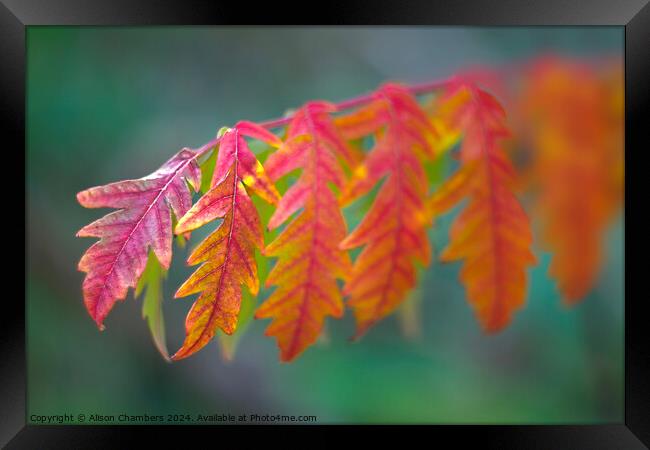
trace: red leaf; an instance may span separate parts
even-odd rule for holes
[[[278,148],[282,143],[280,139],[260,126],[250,122],[242,121],[235,126],[236,133],[230,132],[223,135],[220,142],[218,157],[213,175],[212,184],[213,186],[222,180],[236,160],[238,165],[238,176],[249,189],[271,204],[276,204],[279,199],[279,194],[275,187],[266,174],[261,164],[249,149],[243,136],[247,136],[264,142]]]
[[[461,150],[461,168],[432,197],[430,205],[434,214],[440,214],[455,206],[465,198],[469,198],[469,203],[454,221],[450,234],[450,244],[441,255],[441,261],[465,260],[460,277],[466,288],[468,298],[485,330],[491,332],[500,330],[510,322],[512,313],[523,305],[526,293],[526,266],[536,262],[530,250],[532,239],[529,220],[513,192],[514,170],[497,141],[508,133],[504,123],[505,112],[496,99],[471,85],[462,82],[450,88],[447,98],[467,98],[466,104],[455,110],[456,115],[454,119],[464,134]],[[466,90],[468,95],[459,96],[457,90]]]
[[[336,124],[344,129],[350,138],[372,130],[380,132],[377,142],[365,162],[356,169],[352,179],[341,195],[341,203],[345,204],[369,192],[382,178],[386,178],[370,210],[356,229],[340,243],[340,248],[349,249],[366,245],[355,262],[351,275],[345,286],[345,294],[351,296],[347,304],[353,308],[357,323],[357,336],[361,335],[373,324],[394,311],[404,299],[416,282],[415,259],[427,266],[430,260],[430,247],[426,232],[429,222],[426,211],[427,181],[422,162],[433,155],[432,143],[436,134],[425,114],[410,93],[402,87],[390,84],[382,87],[376,94],[372,103],[352,114],[338,119]]]
[[[295,358],[318,338],[326,316],[342,317],[344,309],[340,291],[336,279],[344,279],[349,271],[350,263],[348,255],[336,246],[346,234],[346,226],[335,196],[328,183],[341,188],[346,180],[338,159],[351,163],[356,156],[339,135],[329,116],[333,108],[325,102],[310,102],[298,111],[288,127],[287,138],[283,146],[269,157],[265,164],[269,173],[275,180],[296,168],[303,168],[300,178],[284,195],[269,222],[269,229],[277,228],[298,210],[303,210],[265,250],[265,255],[279,257],[266,282],[267,286],[274,285],[278,286],[268,300],[256,311],[256,318],[274,318],[267,330],[265,334],[277,337],[282,361],[289,361]]]
[[[120,209],[82,228],[76,235],[82,237],[97,237],[101,239],[88,249],[79,262],[79,270],[87,273],[83,283],[84,302],[89,313],[102,330],[105,318],[117,300],[124,300],[129,287],[135,287],[146,265],[150,246],[164,269],[168,269],[171,261],[172,231],[171,209],[177,217],[182,217],[192,205],[191,193],[186,182],[191,184],[195,191],[200,188],[200,173],[192,151],[183,149],[151,175],[140,179],[122,181],[88,189],[77,194],[77,199],[82,206],[89,208],[111,207]]]

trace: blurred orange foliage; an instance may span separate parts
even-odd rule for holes
[[[521,116],[520,123],[525,124],[520,139],[530,145],[531,155],[530,167],[531,187],[537,194],[533,214],[538,214],[541,222],[543,244],[553,253],[549,274],[557,280],[559,288],[568,304],[574,304],[583,298],[595,284],[603,257],[603,235],[608,224],[619,210],[623,196],[624,165],[623,150],[623,78],[622,65],[614,62],[598,66],[554,58],[545,58],[533,63],[526,72],[523,90],[517,110]]]

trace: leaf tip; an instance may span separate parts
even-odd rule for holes
[[[82,191],[81,191],[76,194],[76,198],[79,204],[82,206],[86,207],[88,196],[88,190],[84,190]]]
[[[364,336],[371,325],[371,323],[370,323],[362,325],[358,325],[357,328],[356,332],[347,340],[352,343],[357,342]]]
[[[293,351],[289,352],[287,351],[281,350],[280,355],[280,362],[284,364],[288,364],[294,361],[299,354],[301,352],[297,351]]]
[[[186,221],[185,221],[181,218],[174,229],[174,234],[177,235],[182,235],[186,233],[191,230],[187,229]]]
[[[181,360],[186,358],[192,355],[195,351],[190,350],[189,352],[186,346],[187,345],[183,345],[176,353],[169,358],[171,363],[172,362],[173,362]]]
[[[339,241],[338,248],[341,250],[348,250],[355,247],[354,243],[351,243],[350,235],[346,236],[340,243]]]

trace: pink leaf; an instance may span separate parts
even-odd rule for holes
[[[80,237],[97,237],[101,239],[89,248],[79,262],[78,269],[87,273],[83,285],[84,302],[89,313],[102,330],[103,322],[117,300],[124,300],[129,287],[135,287],[146,266],[149,248],[151,248],[164,269],[168,269],[171,261],[172,245],[172,225],[171,210],[178,219],[192,207],[192,198],[188,182],[196,192],[200,187],[200,170],[194,158],[194,152],[184,148],[152,174],[140,179],[121,181],[88,189],[77,194],[77,199],[82,206],[89,208],[109,207],[122,208],[84,227],[76,235]]]

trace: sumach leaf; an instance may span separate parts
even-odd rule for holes
[[[194,230],[216,219],[222,219],[216,230],[194,249],[187,261],[189,265],[202,264],[176,292],[175,297],[183,297],[197,293],[201,293],[190,310],[186,319],[186,337],[182,346],[171,358],[176,360],[188,357],[202,348],[212,339],[218,328],[231,335],[236,329],[242,298],[241,285],[246,285],[253,296],[260,289],[254,250],[264,248],[263,231],[260,219],[246,188],[256,193],[262,198],[274,204],[279,200],[279,194],[259,163],[248,147],[245,136],[261,140],[276,147],[281,144],[279,138],[262,128],[249,122],[240,122],[234,127],[221,136],[211,189],[178,221],[175,232],[179,234]]]
[[[266,280],[266,286],[278,286],[269,298],[256,312],[256,318],[274,318],[265,335],[276,336],[282,361],[291,361],[316,341],[322,330],[325,316],[341,317],[345,311],[337,279],[345,279],[350,270],[351,264],[348,254],[337,247],[346,233],[346,225],[334,194],[328,183],[342,189],[347,179],[339,161],[352,165],[355,160],[355,154],[338,133],[329,115],[335,108],[326,102],[310,102],[297,111],[288,127],[286,139],[282,147],[270,156],[265,164],[268,174],[275,180],[300,167],[302,171],[298,181],[286,191],[269,221],[269,230],[284,224],[296,211],[303,209],[300,213],[265,250],[265,255],[280,257]]]
[[[345,285],[344,293],[349,296],[348,305],[353,309],[357,324],[356,337],[360,336],[372,325],[395,310],[404,300],[416,281],[415,260],[424,265],[430,264],[431,252],[426,230],[430,223],[426,208],[428,184],[423,165],[424,160],[433,158],[437,133],[430,121],[408,90],[396,84],[387,84],[380,88],[370,104],[349,115],[338,118],[337,123],[347,138],[353,139],[369,133],[376,133],[376,143],[365,161],[354,170],[352,178],[341,195],[340,202],[345,205],[367,193],[384,178],[383,183],[369,211],[355,230],[340,243],[340,248],[347,249],[364,246],[356,260],[351,274]]]
[[[100,329],[104,328],[103,322],[116,301],[125,299],[129,287],[135,287],[147,264],[148,252],[150,247],[164,269],[168,269],[171,261],[172,247],[172,210],[176,217],[181,217],[189,210],[192,200],[188,182],[196,192],[200,186],[200,172],[191,150],[183,149],[152,174],[140,179],[122,181],[88,189],[77,194],[77,199],[82,206],[89,208],[111,207],[120,209],[82,228],[76,235],[82,237],[99,237],[100,239],[85,252],[78,265],[79,270],[87,273],[83,283],[84,302],[89,313]]]
[[[535,207],[541,218],[544,244],[553,252],[549,272],[555,279],[566,303],[574,304],[581,300],[593,287],[602,264],[604,232],[620,206],[622,198],[623,148],[622,70],[620,65],[609,79],[600,77],[596,70],[588,66],[555,59],[538,61],[531,69],[527,87],[522,96],[522,110],[527,123],[533,148],[531,177],[539,193]]]
[[[440,256],[442,262],[464,260],[460,277],[466,289],[468,300],[473,307],[484,329],[488,332],[495,332],[502,329],[510,322],[513,312],[523,305],[526,294],[526,267],[536,261],[530,250],[532,239],[529,220],[512,190],[515,176],[514,170],[498,141],[509,134],[505,124],[505,113],[498,101],[489,94],[468,83],[460,82],[450,88],[441,104],[447,99],[467,98],[463,106],[447,109],[454,113],[444,118],[450,127],[462,130],[463,136],[460,152],[461,168],[437,190],[430,201],[431,210],[436,215],[443,213],[467,198],[469,202],[453,222],[450,234],[450,243]],[[459,96],[459,89],[467,92]]]

